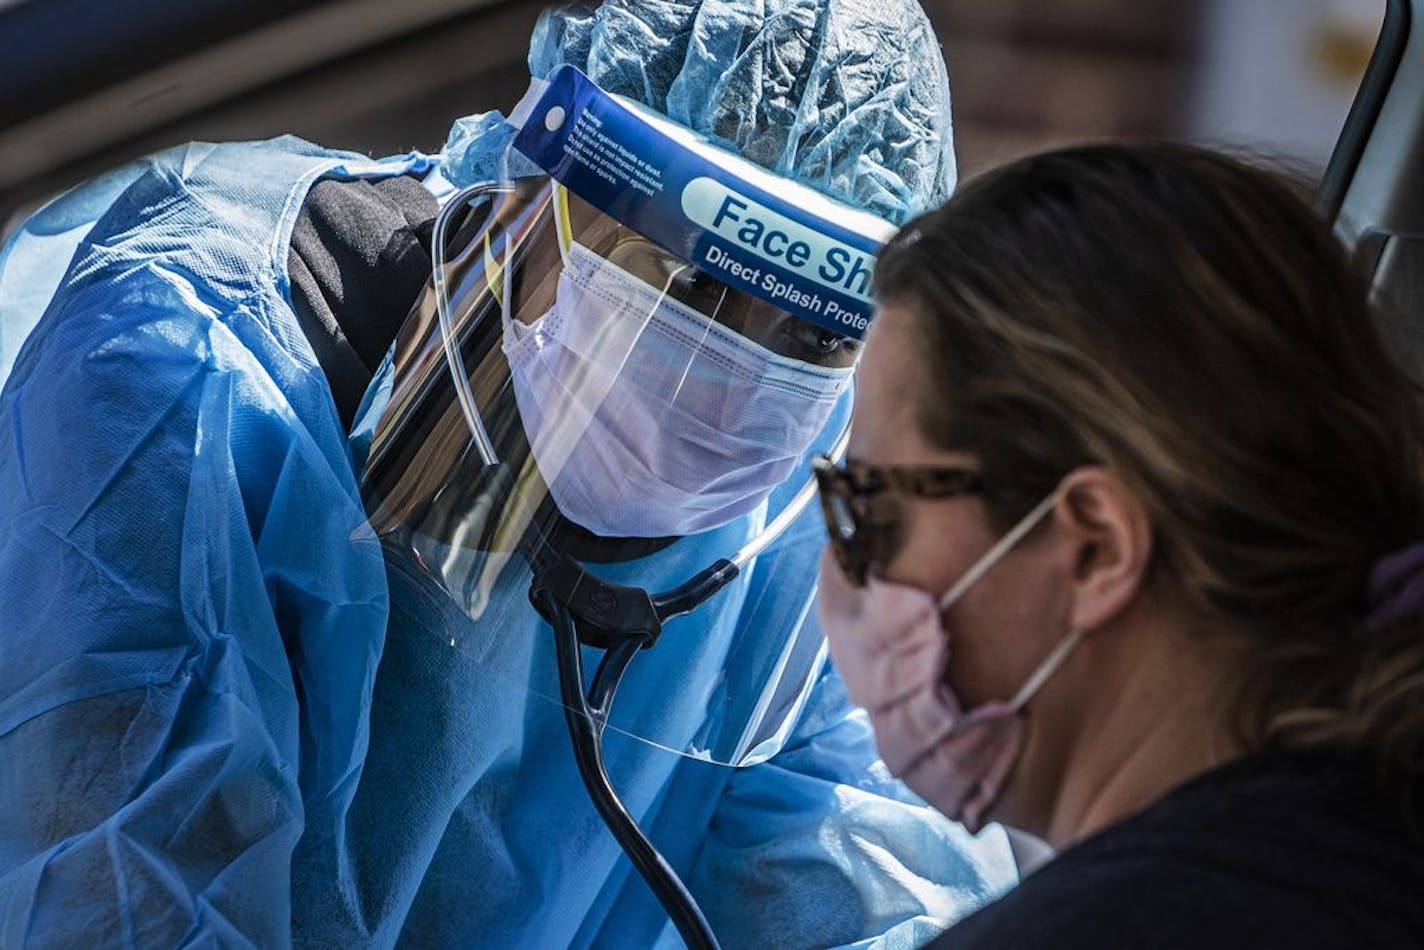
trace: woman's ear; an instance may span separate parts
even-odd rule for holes
[[[1060,498],[1054,514],[1060,528],[1066,529],[1076,552],[1072,578],[1074,597],[1071,621],[1074,628],[1090,632],[1114,618],[1132,602],[1142,589],[1150,561],[1153,539],[1150,521],[1137,495],[1109,469],[1095,466],[1076,469],[1065,477],[1060,487]]]

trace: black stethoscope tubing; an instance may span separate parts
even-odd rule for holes
[[[719,945],[704,914],[683,882],[626,809],[609,779],[603,760],[601,739],[619,682],[637,650],[654,645],[664,622],[696,609],[737,577],[743,567],[773,543],[803,511],[816,492],[814,480],[810,480],[768,525],[731,557],[718,560],[677,587],[658,594],[604,582],[575,561],[551,551],[543,539],[535,540],[529,559],[533,572],[529,599],[553,630],[562,703],[578,771],[594,806],[629,859],[656,896],[686,944],[694,950],[717,950]],[[435,296],[446,356],[476,449],[486,466],[500,465],[477,409],[459,382],[467,378],[452,324],[444,281],[443,240],[449,209],[477,194],[500,189],[492,182],[461,189],[445,203],[436,219],[433,236]],[[581,645],[586,643],[606,650],[588,692],[584,693]],[[845,452],[849,428],[844,429],[828,454],[838,458]]]
[[[543,598],[553,626],[562,698],[576,764],[586,789],[596,809],[640,875],[650,887],[688,947],[694,950],[717,950],[719,945],[700,907],[673,868],[650,841],[621,802],[605,771],[601,746],[603,728],[624,670],[641,645],[636,637],[625,638],[609,647],[595,674],[588,696],[584,695],[580,641],[573,615],[544,589],[536,595]]]

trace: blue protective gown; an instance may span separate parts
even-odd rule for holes
[[[321,371],[291,309],[286,270],[290,233],[307,190],[318,177],[371,177],[426,170],[439,159],[415,154],[377,161],[284,137],[267,143],[178,147],[68,194],[39,213],[0,257],[0,811],[0,946],[113,942],[126,944],[608,946],[676,945],[675,932],[590,805],[575,771],[560,710],[487,674],[442,635],[468,619],[424,595],[412,573],[387,561],[365,518],[356,484],[362,432],[349,442]],[[690,884],[725,946],[826,946],[879,938],[888,946],[912,946],[1012,882],[1012,862],[997,830],[974,839],[913,800],[875,764],[870,732],[827,667],[783,749],[767,763],[740,771],[674,756],[613,732],[604,739],[613,780],[632,812]],[[804,603],[778,603],[776,578],[814,570],[814,554],[752,571],[694,616],[709,632],[758,623],[814,622]],[[719,548],[752,528],[737,524],[679,542]],[[619,568],[628,579],[657,581],[657,556]],[[379,378],[364,406],[367,425],[382,404]],[[524,597],[515,581],[496,597]]]

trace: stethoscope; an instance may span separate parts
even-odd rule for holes
[[[533,572],[528,599],[553,632],[561,698],[578,772],[595,808],[690,948],[718,948],[718,943],[704,915],[684,883],[626,809],[608,777],[602,754],[602,739],[619,683],[636,652],[655,645],[665,623],[697,609],[731,582],[789,529],[817,494],[816,482],[811,477],[766,527],[730,557],[719,559],[677,586],[658,593],[606,581],[555,548],[540,531],[529,532],[521,545]],[[445,234],[453,209],[463,207],[471,198],[509,188],[488,181],[461,189],[443,202],[432,233],[433,286],[443,348],[475,450],[484,466],[501,465],[471,392],[452,317],[446,280]],[[585,693],[581,645],[603,649],[604,654]],[[555,200],[555,216],[561,230],[561,249],[569,226],[562,194]],[[844,455],[849,433],[846,425],[827,454],[837,459]],[[501,267],[504,299],[510,299],[511,276],[519,258]]]

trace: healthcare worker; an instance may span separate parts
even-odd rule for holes
[[[546,15],[532,38],[530,92],[515,110],[457,121],[443,152],[375,161],[293,140],[177,148],[62,195],[26,225],[0,258],[0,373],[0,560],[0,944],[140,944],[605,946],[677,944],[679,933],[588,797],[569,731],[589,728],[620,804],[679,876],[724,945],[918,943],[1013,879],[1006,844],[994,831],[973,839],[914,799],[876,764],[869,730],[826,661],[810,604],[822,532],[805,502],[808,452],[833,450],[843,432],[871,262],[888,229],[953,186],[947,77],[927,21],[912,3],[671,6],[631,1]]]

